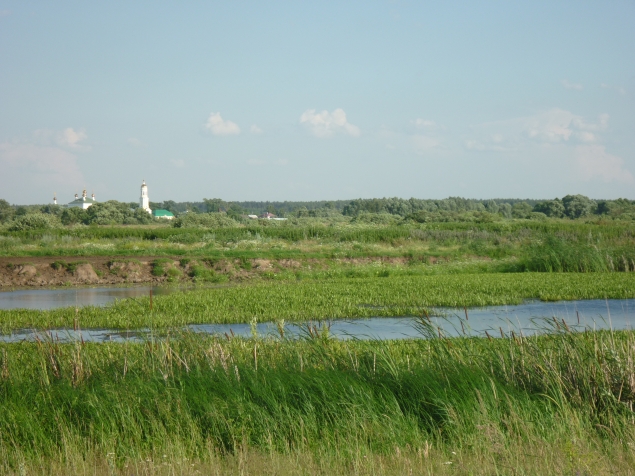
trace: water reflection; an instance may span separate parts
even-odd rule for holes
[[[65,307],[78,306],[103,306],[111,303],[117,299],[136,298],[149,295],[151,289],[154,295],[170,294],[179,288],[171,288],[151,286],[137,286],[135,287],[111,287],[89,288],[57,289],[45,289],[6,291],[0,292],[0,310],[23,309],[47,310]]]
[[[512,331],[518,334],[529,335],[537,332],[567,327],[573,330],[598,329],[631,330],[635,321],[635,299],[619,300],[596,300],[551,302],[529,301],[513,306],[498,306],[467,309],[467,320],[464,309],[437,309],[439,317],[400,317],[340,320],[318,323],[286,324],[285,337],[297,338],[307,336],[310,331],[308,326],[313,325],[320,333],[326,327],[330,336],[341,339],[402,339],[426,337],[421,331],[420,322],[425,319],[428,331],[453,336],[465,335],[482,336],[488,334],[492,336],[508,335]],[[59,329],[44,332],[23,330],[0,336],[0,341],[11,342],[42,340],[100,342],[144,341],[153,338],[161,338],[160,334],[147,329],[128,331],[109,329],[94,329],[88,330]],[[177,330],[210,335],[221,335],[247,337],[252,335],[251,325],[247,324],[196,324]],[[255,328],[259,336],[279,336],[279,328],[275,322],[259,323]]]

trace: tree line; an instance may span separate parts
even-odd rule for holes
[[[631,220],[635,219],[635,201],[621,198],[616,200],[595,200],[580,194],[549,200],[494,199],[485,200],[450,197],[445,199],[383,198],[330,201],[298,202],[231,202],[220,199],[204,199],[200,202],[151,202],[151,208],[169,210],[180,218],[174,221],[173,226],[212,226],[219,223],[220,217],[207,216],[221,214],[228,218],[220,220],[228,226],[233,219],[236,223],[248,221],[247,215],[269,212],[282,217],[297,218],[337,218],[350,217],[354,223],[390,224],[404,219],[420,223],[440,221],[489,221],[497,219],[535,219],[558,218],[581,219],[595,216]],[[151,223],[156,220],[135,202],[110,201],[97,203],[85,210],[80,208],[68,208],[57,205],[15,206],[0,198],[0,223],[12,230],[47,228],[63,225],[141,225]]]

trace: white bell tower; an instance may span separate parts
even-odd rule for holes
[[[148,188],[145,182],[145,180],[144,179],[141,186],[140,207],[146,211],[151,214],[152,212],[149,206]]]

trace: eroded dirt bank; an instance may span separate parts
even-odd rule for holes
[[[34,287],[80,285],[108,285],[142,283],[159,283],[171,281],[214,281],[218,282],[248,279],[266,273],[287,272],[296,270],[325,269],[334,264],[353,266],[375,265],[403,265],[409,261],[405,258],[363,258],[328,260],[309,259],[305,260],[282,259],[278,260],[258,259],[228,259],[212,260],[145,257],[125,258],[105,258],[101,257],[73,258],[39,258],[0,258],[0,287]]]

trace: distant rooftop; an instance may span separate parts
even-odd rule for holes
[[[167,210],[161,209],[156,209],[158,210],[153,210],[152,214],[156,217],[174,217],[174,214],[171,212]]]

